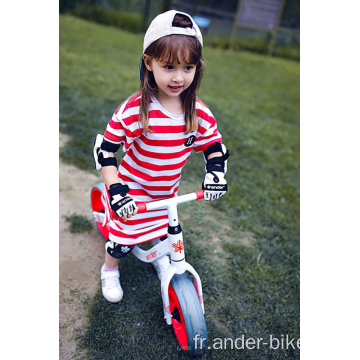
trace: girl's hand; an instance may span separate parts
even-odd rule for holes
[[[110,205],[113,211],[126,222],[131,216],[136,215],[138,208],[135,202],[131,197],[126,195],[129,191],[129,187],[127,185],[123,185],[119,183],[111,184],[108,190],[111,198],[110,201]]]
[[[201,187],[205,190],[204,193],[204,199],[208,201],[212,201],[217,199],[226,194],[228,189],[227,182],[224,177],[227,171],[227,159],[229,158],[230,154],[229,150],[226,149],[225,145],[217,142],[212,145],[204,152],[204,157],[206,160],[206,173],[204,181]]]
[[[222,172],[217,172],[211,171],[206,174],[202,187],[205,191],[204,192],[204,199],[207,201],[212,201],[217,199],[226,194],[227,190],[227,183],[224,177],[224,173]]]

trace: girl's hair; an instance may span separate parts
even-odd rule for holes
[[[151,60],[154,59],[169,64],[180,64],[181,60],[189,64],[196,64],[196,69],[194,79],[190,86],[179,95],[185,112],[185,133],[196,131],[198,126],[197,122],[196,109],[195,110],[197,92],[199,88],[205,66],[202,56],[202,47],[199,41],[194,37],[183,35],[170,35],[161,38],[154,42],[145,50],[144,54],[148,55]],[[143,65],[142,69],[140,91],[141,91],[140,114],[140,118],[141,124],[145,132],[152,132],[149,126],[149,113],[150,95],[151,93],[158,97],[158,89],[152,72]],[[176,14],[173,21],[172,25],[178,27],[192,27],[192,22],[186,15],[180,14]]]

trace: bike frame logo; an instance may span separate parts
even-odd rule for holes
[[[156,256],[156,254],[157,250],[153,252],[150,252],[150,254],[146,256],[146,260],[148,260]]]
[[[183,243],[183,241],[179,239],[178,242],[177,242],[173,244],[172,243],[172,247],[173,247],[175,252],[179,252],[181,255],[181,251],[184,250]]]

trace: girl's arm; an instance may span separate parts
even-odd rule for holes
[[[209,159],[216,157],[221,157],[223,154],[220,152],[217,152],[209,154],[209,157],[208,155],[207,160],[211,160]],[[219,164],[218,166],[220,166]]]
[[[125,186],[120,183],[117,173],[117,167],[113,166],[103,166],[101,169],[101,173],[106,184],[108,188],[109,193],[111,197],[110,204],[111,208],[126,222],[130,217],[137,214],[137,206],[133,199],[129,196],[123,193]],[[113,152],[108,152],[109,157],[114,158],[115,156]],[[110,186],[115,184],[120,184],[111,187]],[[127,191],[129,191],[128,187],[126,185]],[[124,206],[126,208],[124,211]]]
[[[106,184],[109,189],[110,185],[117,183],[120,183],[117,173],[117,168],[114,166],[105,166],[101,168],[101,173]],[[113,152],[109,152],[109,157],[115,157],[114,153]]]

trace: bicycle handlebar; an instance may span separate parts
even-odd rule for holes
[[[161,200],[150,202],[136,202],[136,203],[138,207],[138,212],[136,213],[143,213],[152,210],[160,209],[161,208],[165,208],[170,205],[173,204],[178,204],[190,201],[197,200],[204,198],[204,190],[200,190],[198,191],[194,191],[191,193],[163,200]]]

